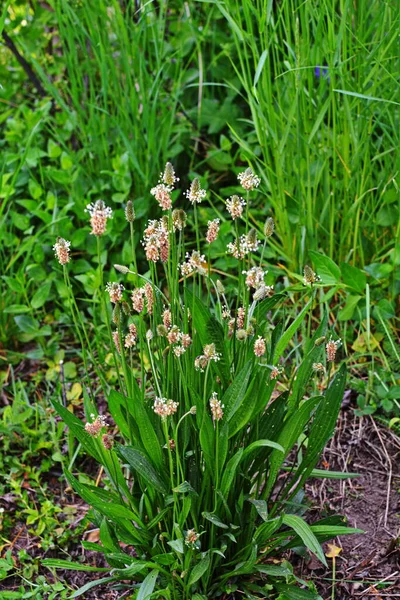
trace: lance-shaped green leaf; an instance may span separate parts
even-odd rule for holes
[[[224,406],[224,420],[229,422],[244,400],[247,390],[250,376],[252,371],[252,361],[248,361],[241,370],[236,377],[225,393],[222,399],[222,403]]]
[[[282,520],[283,523],[295,531],[308,549],[315,554],[320,561],[326,566],[327,566],[326,560],[320,544],[318,540],[308,524],[300,517],[296,515],[283,515]]]
[[[273,448],[283,453],[285,451],[283,447],[279,444],[270,440],[266,440],[258,440],[249,445],[243,452],[242,460],[248,457],[251,453],[264,447]]]
[[[278,444],[284,448],[284,453],[278,450],[273,450],[270,459],[270,468],[265,493],[266,497],[271,491],[275,483],[278,472],[285,458],[293,447],[300,435],[304,430],[307,424],[310,419],[311,413],[316,406],[321,401],[321,397],[314,397],[304,402],[296,412],[287,419],[277,440]]]
[[[77,439],[82,445],[83,448],[98,462],[102,464],[103,461],[97,448],[94,438],[87,433],[81,420],[74,415],[66,408],[55,400],[51,399],[52,403],[55,409]]]
[[[190,587],[202,577],[207,571],[210,565],[210,558],[208,552],[205,557],[198,563],[194,567],[190,574],[188,585]]]
[[[312,305],[313,299],[310,299],[296,318],[291,324],[285,331],[280,338],[276,345],[273,359],[273,363],[276,364],[286,348],[290,341],[293,336],[303,321],[308,311]]]
[[[346,378],[346,366],[343,364],[322,399],[315,413],[310,429],[307,446],[302,462],[295,473],[295,477],[299,477],[297,484],[290,493],[291,498],[301,486],[313,470],[326,444],[333,434],[344,393]],[[288,482],[288,488],[292,485]]]
[[[154,589],[158,575],[159,571],[154,569],[147,575],[140,587],[139,592],[135,600],[146,600],[152,593]]]
[[[144,452],[131,446],[126,446],[118,445],[117,450],[120,455],[139,476],[151,487],[163,494],[168,493],[168,489],[162,476],[157,472]]]
[[[243,452],[243,448],[240,448],[236,454],[231,458],[227,464],[222,478],[221,485],[221,491],[223,496],[225,497],[230,493],[231,489],[236,473],[237,468],[242,458]]]

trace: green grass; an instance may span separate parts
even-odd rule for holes
[[[308,260],[308,251],[321,249],[333,259],[364,267],[374,260],[394,262],[394,244],[399,242],[399,197],[396,179],[399,138],[399,14],[395,3],[375,1],[353,4],[348,0],[298,3],[287,0],[277,5],[264,1],[224,2],[216,0],[217,5],[229,26],[233,42],[227,45],[226,53],[234,68],[252,117],[246,121],[247,134],[237,133],[235,121],[230,123],[232,135],[256,168],[261,171],[268,190],[265,202],[272,207],[279,229],[282,252],[289,265],[296,269]],[[320,67],[320,76],[316,78],[315,67]]]

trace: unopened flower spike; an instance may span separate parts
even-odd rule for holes
[[[211,397],[209,401],[210,406],[213,420],[214,422],[217,421],[221,420],[223,417],[224,412],[223,411],[224,405],[222,405],[220,400],[218,400],[218,394],[215,392],[213,392]]]
[[[127,205],[126,203],[125,214],[126,220],[129,222],[134,222],[135,218],[135,213],[134,206],[132,200],[128,200]]]
[[[173,165],[169,162],[167,162],[165,166],[164,173],[161,174],[161,178],[163,183],[167,186],[172,187],[176,184],[175,183],[179,181],[179,180],[178,176],[177,178],[175,172]]]

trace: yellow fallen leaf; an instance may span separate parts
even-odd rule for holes
[[[338,547],[333,544],[327,544],[328,548],[328,552],[325,553],[325,556],[333,559],[337,557],[335,556],[338,556],[342,550],[342,548]]]

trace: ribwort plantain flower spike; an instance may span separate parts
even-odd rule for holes
[[[211,409],[212,417],[214,422],[217,421],[221,420],[223,417],[224,412],[223,411],[224,405],[222,405],[220,400],[218,400],[218,394],[215,392],[213,392],[211,397],[209,401],[209,404]]]
[[[269,217],[266,221],[264,225],[264,235],[268,238],[272,236],[274,232],[275,228],[275,224],[273,218],[271,217]]]
[[[249,167],[243,172],[239,173],[238,179],[243,188],[247,191],[251,191],[258,187],[261,181],[261,179],[254,174],[253,170]]]
[[[234,194],[226,203],[226,207],[232,218],[234,220],[241,217],[243,213],[244,206],[246,206],[246,203],[244,199]]]
[[[175,171],[173,165],[169,162],[167,162],[165,166],[164,172],[161,176],[162,182],[167,186],[172,187],[176,184],[175,183],[179,181],[179,178],[176,177]]]
[[[90,414],[91,422],[87,422],[85,425],[85,431],[93,437],[97,437],[103,428],[107,428],[108,426],[106,419],[103,415],[98,415],[96,418],[94,414]]]
[[[123,297],[124,286],[122,284],[115,282],[108,282],[106,286],[106,290],[109,294],[110,298],[110,301],[115,304],[121,301]]]
[[[105,233],[107,222],[107,220],[112,218],[113,214],[112,209],[106,206],[102,200],[97,200],[94,204],[89,203],[84,211],[90,213],[90,222],[92,229],[91,234],[97,236],[101,236]]]
[[[126,220],[130,223],[134,222],[135,218],[135,213],[134,206],[132,200],[128,200],[127,205],[126,203],[125,214]]]
[[[335,341],[331,337],[329,341],[327,342],[326,347],[326,351],[327,361],[330,362],[334,362],[335,360],[337,351],[341,344],[341,340],[339,339]]]
[[[261,357],[265,354],[266,350],[266,346],[265,341],[260,335],[255,342],[254,345],[254,353],[256,357]]]
[[[303,281],[305,286],[312,286],[316,283],[321,281],[321,279],[312,269],[312,268],[305,264],[304,269],[304,276]]]
[[[57,259],[60,265],[66,265],[70,260],[70,248],[71,242],[66,240],[62,237],[58,237],[56,242],[53,247],[54,252]]]
[[[185,192],[186,197],[188,198],[192,205],[196,204],[200,204],[206,196],[206,190],[202,189],[198,178],[195,178],[192,183],[189,190]]]
[[[206,240],[209,244],[213,243],[217,239],[220,227],[220,218],[219,220],[218,218],[211,221],[208,221],[208,227],[206,236]]]

